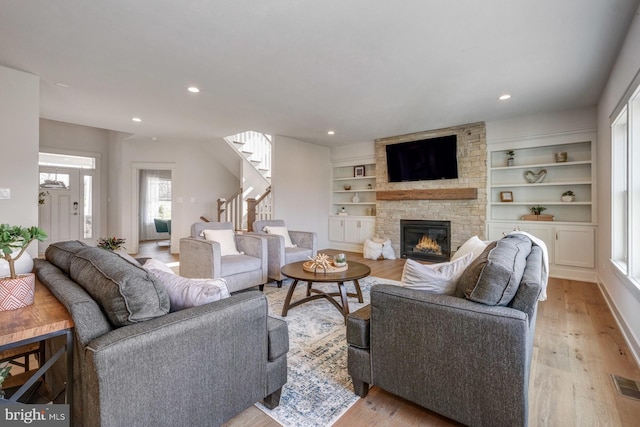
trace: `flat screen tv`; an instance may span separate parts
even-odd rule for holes
[[[388,178],[389,182],[452,179],[458,178],[457,155],[457,134],[441,137],[386,145],[387,165]]]

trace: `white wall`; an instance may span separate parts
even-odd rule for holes
[[[640,69],[640,17],[637,12],[598,105],[598,162],[600,169],[598,181],[599,207],[599,252],[598,257],[600,261],[599,274],[604,292],[621,327],[635,354],[636,359],[640,364],[640,291],[621,275],[617,274],[609,261],[611,257],[611,247],[610,236],[612,228],[611,209],[611,150],[610,117],[614,110],[621,100],[629,85]]]
[[[0,199],[0,223],[29,227],[38,225],[38,150],[39,106],[39,78],[33,75],[0,66],[0,189],[10,189],[10,199]],[[30,244],[29,252],[32,257],[37,257],[37,244]]]
[[[328,218],[331,200],[330,195],[331,173],[329,155],[329,148],[296,140],[286,137],[274,136],[272,167],[272,178],[275,218],[284,220],[290,230],[315,231],[318,236],[318,249],[328,249]]]
[[[115,159],[116,164],[110,167],[110,185],[118,185],[117,196],[120,205],[116,213],[119,217],[113,224],[119,223],[119,228],[112,231],[131,242],[138,222],[133,220],[133,177],[132,172],[134,165],[160,165],[159,169],[163,168],[172,169],[172,220],[171,253],[179,252],[179,239],[189,236],[191,224],[198,221],[201,215],[213,220],[217,220],[217,198],[227,197],[239,188],[239,180],[214,156],[217,151],[229,149],[222,140],[199,142],[165,139],[156,141],[146,140],[120,140],[109,156]],[[128,244],[127,249],[132,252],[134,246]],[[220,144],[212,150],[211,145]]]

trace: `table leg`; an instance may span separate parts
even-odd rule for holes
[[[307,288],[306,295],[308,298],[311,294],[312,284],[314,282],[309,282],[311,281],[307,282]]]
[[[286,317],[294,290],[298,283],[298,279],[295,279],[291,286],[290,287],[287,293],[283,307],[281,317]]]
[[[338,286],[340,294],[342,305],[342,313],[344,317],[346,323],[346,317],[349,313],[349,309],[347,291],[344,285],[344,282],[338,282]]]
[[[354,280],[354,285],[356,290],[358,301],[359,303],[363,303],[363,297],[361,289],[359,283],[358,279]]]

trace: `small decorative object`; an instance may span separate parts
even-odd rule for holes
[[[529,208],[530,212],[535,215],[539,215],[548,208],[545,207],[540,205],[536,205]]]
[[[34,240],[43,241],[47,238],[47,234],[41,229],[35,226],[31,227],[11,226],[8,224],[0,224],[0,251],[3,259],[8,263],[9,269],[9,276],[0,279],[0,311],[11,310],[24,307],[32,304],[34,299],[35,283],[35,275],[32,273],[21,275],[16,275],[15,261],[24,254],[29,244]],[[17,255],[13,255],[17,250]]]
[[[303,270],[310,272],[315,273],[321,272],[325,274],[328,273],[333,273],[347,270],[348,266],[346,262],[346,256],[345,256],[343,265],[336,265],[334,261],[326,254],[319,253],[314,257],[308,257],[310,260],[303,263]]]
[[[344,190],[346,190],[347,191],[351,189],[351,185],[345,184],[344,186]]]
[[[347,212],[345,208],[346,207],[342,207],[340,211],[337,213],[340,215],[347,215]]]
[[[555,154],[555,161],[559,163],[566,162],[567,162],[567,152],[558,152],[556,153]]]
[[[120,249],[127,249],[123,246],[125,242],[125,239],[116,237],[99,238],[97,242],[97,247],[107,250],[112,251],[116,251]]]
[[[371,183],[370,182],[367,186],[368,189],[372,189],[373,188]]]
[[[355,194],[352,199],[352,202],[355,203],[359,203],[360,201],[358,194],[359,193],[355,193]]]
[[[511,191],[502,191],[501,193],[500,191],[500,196],[501,202],[513,202],[513,195]]]
[[[571,202],[574,200],[575,196],[574,192],[570,190],[566,191],[562,194],[561,199],[564,202]]]
[[[527,181],[527,182],[532,183],[542,182],[546,176],[547,172],[546,168],[534,173],[533,171],[529,170],[524,172],[524,176]]]
[[[46,195],[47,197],[50,193],[47,191],[41,191],[38,196],[38,201],[39,205],[44,205],[46,200]]]
[[[334,262],[334,266],[337,267],[342,267],[346,265],[347,263],[346,259],[346,255],[344,253],[340,253],[340,254],[335,255],[333,260]]]
[[[354,169],[354,177],[364,177],[365,175],[365,166],[363,165],[359,165],[361,166],[355,166]]]
[[[508,150],[506,151],[507,159],[507,166],[513,166],[514,164],[514,158],[515,154],[514,150]]]
[[[2,385],[5,379],[7,379],[10,375],[11,366],[7,364],[6,366],[0,367],[0,398],[4,398],[4,392],[2,389]]]
[[[313,257],[308,257],[311,261],[310,268],[314,270],[314,272],[321,268],[326,273],[331,266],[330,259],[329,261],[329,256],[325,254],[320,253]]]
[[[370,207],[366,209],[366,212],[368,216],[372,216],[373,212],[373,209]]]

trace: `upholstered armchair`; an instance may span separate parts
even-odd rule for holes
[[[267,240],[262,236],[254,234],[236,234],[232,222],[198,222],[191,225],[191,236],[180,240],[180,266],[179,271],[181,276],[192,278],[225,278],[229,292],[233,292],[257,286],[262,290],[267,280]]]
[[[293,231],[286,228],[284,220],[260,220],[253,223],[253,233],[248,234],[258,234],[267,238],[268,252],[268,279],[277,281],[277,286],[281,288],[284,277],[281,273],[282,266],[290,263],[307,260],[309,256],[314,257],[317,252],[317,235],[315,232]]]

